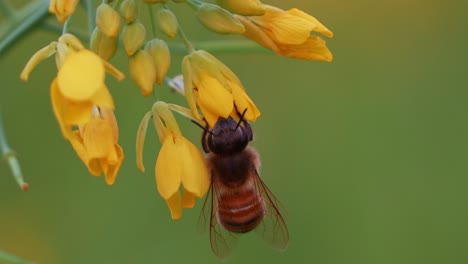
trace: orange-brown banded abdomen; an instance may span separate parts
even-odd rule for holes
[[[265,214],[265,211],[262,197],[252,190],[245,192],[234,192],[226,193],[220,197],[220,200],[218,204],[218,219],[220,224],[226,229],[232,232],[240,233],[244,233],[252,230],[262,221]]]

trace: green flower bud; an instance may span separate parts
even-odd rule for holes
[[[145,50],[150,54],[153,60],[155,66],[156,74],[155,82],[160,85],[163,83],[165,75],[166,75],[170,67],[171,58],[170,57],[170,52],[168,47],[165,41],[160,39],[153,39],[147,42],[145,46]]]
[[[265,14],[266,9],[264,5],[258,0],[217,0],[218,5],[236,14],[242,15],[245,16],[260,16]]]
[[[238,20],[230,13],[226,10],[216,5],[204,3],[201,7],[197,10],[196,15],[200,22],[208,29],[217,33],[224,34],[232,34],[230,33],[238,34],[242,34],[245,30],[243,24]]]
[[[133,55],[129,57],[129,72],[130,76],[133,81],[139,88],[143,96],[147,96],[151,94],[153,90],[153,85],[155,81],[156,73],[155,67],[153,61],[153,59],[146,50],[138,50]]]
[[[90,47],[92,51],[93,51],[103,59],[107,61],[108,60],[113,57],[117,49],[118,45],[118,41],[117,37],[110,37],[106,35],[96,27],[92,33]]]
[[[167,9],[161,9],[156,13],[156,18],[157,22],[160,27],[161,31],[169,37],[173,39],[176,35],[178,30],[178,22],[176,17],[174,13],[171,11]]]
[[[124,0],[120,6],[120,13],[124,20],[126,24],[130,24],[130,23],[134,22],[138,15],[138,8],[135,2],[135,0]]]
[[[96,11],[96,23],[98,28],[106,35],[111,37],[115,37],[118,36],[120,28],[120,17],[118,13],[110,6],[108,4],[102,3],[103,4],[99,5]]]
[[[128,25],[124,26],[122,33],[122,39],[125,50],[127,54],[127,55],[131,56],[132,55],[138,50],[142,47],[145,37],[146,32],[145,28],[143,24],[139,22],[135,22]]]

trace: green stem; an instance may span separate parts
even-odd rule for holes
[[[195,50],[193,46],[186,36],[180,25],[179,24],[178,29],[179,35],[182,40],[183,40],[186,50],[190,53],[194,52]]]
[[[1,38],[0,43],[0,54],[4,53],[3,52],[29,29],[37,23],[48,15],[48,0],[44,0],[33,4],[31,4],[23,9],[19,13],[14,15],[12,24],[8,27],[7,32],[3,34],[5,37]]]
[[[7,252],[0,249],[0,263],[4,263],[19,264],[29,264],[33,262],[23,260],[16,256],[12,254]]]
[[[151,4],[147,4],[147,6],[149,14],[151,26],[151,29],[153,38],[157,37],[156,36],[156,32],[155,21],[153,12],[153,8]]]
[[[7,160],[8,163],[15,179],[23,191],[26,191],[28,188],[28,184],[24,181],[18,159],[17,160],[16,155],[14,151],[9,147],[4,130],[3,123],[1,115],[0,116],[0,150],[2,155],[1,155],[3,159]]]
[[[96,11],[95,7],[94,0],[86,0],[87,11],[88,21],[88,29],[89,37],[91,38],[93,32],[95,27],[96,27]]]
[[[68,17],[63,26],[62,33],[62,35],[67,33],[69,32],[69,28],[73,15],[72,15]]]
[[[193,0],[189,0],[185,2],[187,4],[193,8],[193,9],[197,10],[202,4],[200,2]]]

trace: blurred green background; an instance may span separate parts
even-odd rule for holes
[[[253,144],[260,152],[263,164],[261,173],[266,183],[287,208],[287,221],[290,233],[290,246],[286,252],[275,251],[254,234],[244,235],[226,263],[379,263],[468,263],[468,79],[467,75],[468,43],[466,13],[467,1],[412,0],[294,1],[263,1],[285,9],[297,7],[317,17],[336,34],[328,43],[336,58],[332,63],[312,62],[278,57],[270,53],[213,53],[237,74],[262,112],[262,116],[253,126],[256,138]],[[116,114],[120,128],[120,143],[125,149],[126,159],[114,186],[107,187],[103,178],[91,177],[68,143],[62,138],[50,106],[49,85],[56,72],[53,58],[44,62],[34,71],[28,83],[20,82],[18,75],[31,54],[59,37],[56,33],[37,28],[30,31],[0,57],[1,90],[0,104],[10,145],[17,151],[30,191],[21,193],[4,162],[0,164],[0,248],[37,263],[219,263],[210,250],[208,234],[197,233],[196,223],[202,203],[198,202],[195,210],[185,210],[182,220],[173,223],[166,205],[155,189],[154,164],[160,145],[151,126],[145,144],[145,175],[136,170],[134,145],[137,126],[145,112],[149,110],[156,97],[144,98],[129,80],[119,83],[108,77],[108,83],[117,104]],[[189,39],[196,40],[223,38],[201,29],[188,7],[176,8]],[[198,145],[201,131],[191,123],[181,119],[182,131]],[[157,87],[157,99],[184,104],[184,100],[164,87]],[[112,62],[127,73],[127,61],[121,49]],[[181,54],[174,56],[170,76],[180,73]],[[86,20],[78,15],[74,23],[86,32]]]

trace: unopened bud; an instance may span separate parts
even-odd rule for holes
[[[174,13],[171,11],[167,9],[161,9],[157,12],[156,16],[157,22],[160,27],[161,31],[169,37],[173,39],[176,35],[178,30],[178,22],[176,17]]]
[[[103,59],[108,60],[113,57],[117,49],[118,43],[117,37],[110,37],[106,35],[96,27],[93,32],[92,34],[90,46],[91,50],[93,51]]]
[[[122,33],[122,39],[125,50],[128,56],[132,55],[138,50],[142,47],[145,37],[146,32],[145,28],[143,24],[139,22],[135,22],[128,25],[124,26]]]
[[[162,84],[170,66],[170,52],[168,47],[165,41],[160,39],[153,39],[145,44],[145,49],[149,54],[152,58],[154,63],[156,75],[155,82],[160,85]]]
[[[129,57],[129,70],[130,76],[133,81],[139,88],[143,96],[147,96],[151,94],[153,90],[153,86],[156,76],[156,72],[152,57],[151,57],[147,51],[143,50],[138,50],[133,55]]]
[[[124,20],[126,24],[130,24],[131,23],[137,18],[138,14],[138,8],[136,4],[135,0],[124,0],[120,6],[120,13]]]
[[[265,14],[266,9],[264,5],[258,0],[217,0],[218,5],[236,14],[237,14],[245,16],[260,16]]]
[[[245,31],[244,27],[241,22],[236,19],[233,15],[226,10],[216,5],[203,3],[196,13],[197,17],[202,24],[208,29],[217,33],[224,34],[241,34]]]
[[[110,5],[103,3],[99,5],[96,11],[96,23],[99,29],[106,35],[111,37],[115,37],[118,35],[120,28],[120,17],[117,11],[114,10]]]

